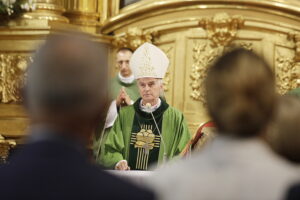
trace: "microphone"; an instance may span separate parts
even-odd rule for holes
[[[145,105],[147,110],[151,115],[153,119],[157,130],[161,138],[161,144],[162,142],[164,149],[163,158],[163,162],[164,164],[167,160],[167,156],[166,149],[167,151],[166,146],[164,140],[161,133],[156,121],[151,110],[151,105],[150,103],[146,103],[146,105]]]

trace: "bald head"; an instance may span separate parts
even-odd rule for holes
[[[26,86],[26,98],[29,112],[33,118],[38,118],[46,115],[49,117],[76,117],[89,118],[102,111],[103,107],[107,101],[107,75],[106,48],[99,46],[89,40],[86,36],[76,34],[72,35],[53,35],[48,38],[43,46],[36,53],[33,64],[29,67],[28,74],[28,78]]]

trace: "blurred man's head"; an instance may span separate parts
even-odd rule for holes
[[[290,96],[284,96],[280,97],[277,111],[269,129],[268,133],[267,138],[272,147],[275,151],[289,160],[296,163],[300,163],[300,120],[300,99],[296,97]]]
[[[48,38],[43,46],[36,53],[33,64],[28,69],[28,74],[26,86],[25,100],[29,114],[34,123],[38,123],[47,124],[58,128],[67,129],[90,125],[96,120],[100,113],[104,112],[108,100],[107,93],[107,75],[106,48],[100,46],[91,41],[85,36],[73,33],[75,35],[53,35]]]
[[[127,48],[122,48],[118,50],[116,58],[117,60],[117,65],[121,75],[124,77],[129,77],[132,73],[129,63],[131,57],[133,52],[132,51],[131,49]]]
[[[263,59],[250,51],[242,49],[236,49],[220,57],[209,70],[206,81],[207,103],[209,112],[212,118],[215,122],[219,130],[220,134],[231,135],[238,137],[249,137],[258,135],[266,126],[272,115],[276,101],[276,97],[274,80],[274,76],[270,68]]]
[[[155,105],[157,102],[157,100],[161,94],[163,90],[163,84],[162,79],[152,78],[141,78],[137,80],[138,88],[139,88],[139,92],[144,104],[150,103],[151,105]]]

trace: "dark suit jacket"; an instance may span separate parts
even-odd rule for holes
[[[133,200],[137,199],[142,200],[150,200],[154,198],[152,193],[117,178],[94,166],[87,161],[87,156],[78,146],[71,142],[55,138],[50,140],[46,139],[28,144],[13,157],[8,165],[0,167],[0,200],[7,200],[11,199],[16,200],[21,199],[58,200],[62,199],[67,200],[87,199],[85,200],[104,199]]]
[[[289,190],[287,194],[287,196],[286,200],[299,200],[300,198],[300,183],[297,184],[292,186]]]

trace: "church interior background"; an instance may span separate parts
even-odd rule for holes
[[[32,60],[32,55],[38,47],[50,33],[60,32],[64,33],[71,29],[81,30],[91,35],[94,41],[105,44],[109,50],[107,55],[110,59],[110,77],[116,74],[115,54],[117,49],[121,47],[128,47],[135,49],[145,42],[153,43],[162,49],[170,59],[170,65],[164,81],[164,88],[167,102],[184,113],[192,133],[194,134],[200,124],[209,120],[205,108],[203,81],[210,63],[223,52],[236,47],[242,47],[262,55],[272,67],[276,77],[278,94],[283,94],[292,89],[300,86],[300,0],[159,0],[32,0],[36,7],[33,11],[26,12],[12,20],[0,20],[0,155],[3,160],[8,154],[10,148],[22,143],[28,127],[28,119],[22,107],[22,100],[19,90],[22,86],[26,77],[26,68]]]

